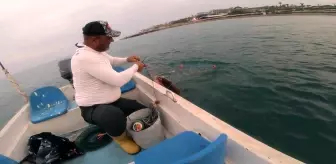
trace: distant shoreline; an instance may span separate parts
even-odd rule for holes
[[[123,38],[120,40],[124,40],[151,33],[163,30],[177,27],[184,26],[192,24],[201,23],[212,21],[222,20],[231,19],[247,18],[258,17],[280,16],[286,16],[299,15],[303,16],[310,15],[319,15],[332,16],[336,16],[336,12],[325,13],[321,12],[320,13],[312,12],[296,12],[298,13],[284,14],[272,14],[262,15],[246,14],[225,16],[218,18],[210,18],[193,22],[181,23],[179,23],[167,26],[163,28],[145,32],[141,33],[137,33]]]

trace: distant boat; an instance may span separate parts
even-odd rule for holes
[[[185,157],[189,160],[196,158],[200,158],[198,162],[195,160],[189,163],[200,163],[201,158],[211,157],[219,159],[225,155],[225,163],[233,164],[234,163],[242,164],[246,163],[253,164],[271,163],[284,164],[302,163],[302,162],[274,149],[238,130],[178,95],[138,73],[137,72],[132,81],[136,84],[131,90],[123,92],[122,97],[124,97],[136,100],[148,106],[151,103],[156,100],[160,101],[158,108],[164,129],[165,138],[173,138],[187,132],[192,132],[198,136],[211,144],[217,144],[214,142],[222,133],[228,137],[226,142],[217,142],[218,146],[208,146],[198,152],[192,152],[196,155],[191,154],[190,157]],[[67,100],[67,110],[63,113],[56,113],[46,116],[41,114],[40,117],[51,117],[49,118],[37,118],[37,120],[32,120],[32,115],[30,112],[30,104],[24,105],[0,132],[0,154],[11,159],[18,161],[22,160],[27,154],[27,141],[30,136],[43,132],[51,132],[56,135],[65,135],[84,128],[89,125],[82,119],[80,109],[73,100],[74,92],[72,85],[67,85],[60,88]],[[143,152],[147,152],[151,153],[151,147],[136,155],[129,155],[125,153],[113,142],[106,147],[86,154],[68,163],[108,163],[112,164],[121,163],[133,163],[138,164],[137,159]],[[177,153],[181,147],[187,147],[191,145],[186,144],[174,145]],[[223,145],[225,149],[225,154],[217,149]],[[225,104],[218,106],[218,110],[225,110]],[[64,104],[66,102],[57,102],[56,105]],[[154,155],[150,158],[160,158]],[[161,147],[159,142],[156,146]],[[52,107],[48,106],[46,108],[52,109]],[[163,153],[167,149],[162,149]],[[206,156],[207,153],[211,155]],[[164,163],[163,160],[160,164]]]

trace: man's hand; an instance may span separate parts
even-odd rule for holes
[[[140,61],[140,58],[137,56],[131,56],[127,58],[127,62],[135,62]]]
[[[138,72],[141,72],[143,69],[145,65],[140,61],[137,61],[134,63],[138,65]]]

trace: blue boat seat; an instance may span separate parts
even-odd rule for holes
[[[130,80],[130,81],[121,87],[121,93],[125,93],[134,89],[136,86],[135,82],[132,80]],[[120,67],[113,67],[114,70],[118,72],[121,72],[125,70],[124,68]]]
[[[5,156],[0,154],[0,164],[20,164],[18,162]]]
[[[30,98],[30,114],[31,122],[35,124],[38,123],[49,120],[64,114],[69,110],[73,109],[78,106],[75,102],[70,102],[59,88],[52,86],[46,86],[48,87],[43,87],[38,89],[31,93]],[[124,93],[133,90],[136,86],[135,82],[131,79],[130,81],[121,87],[121,93]],[[112,68],[118,72],[121,72],[125,70],[124,68],[120,67],[114,67]]]
[[[65,95],[63,93],[59,88],[52,86],[47,86],[38,89],[32,92],[30,96],[30,114],[31,122],[35,124],[38,123],[57,117],[66,113],[67,113],[68,109],[69,102]]]
[[[221,134],[214,142],[210,142],[199,135],[193,132],[189,131],[185,131],[169,139],[167,139],[156,145],[151,147],[136,155],[134,159],[135,164],[187,164],[223,164],[225,160],[225,149],[227,142],[227,135]]]

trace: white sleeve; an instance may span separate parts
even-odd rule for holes
[[[110,62],[112,66],[119,66],[125,63],[127,63],[127,58],[125,58],[113,57],[109,55],[106,53],[105,55],[108,57]]]
[[[111,65],[100,61],[99,59],[94,59],[90,58],[92,59],[87,59],[82,61],[84,66],[82,69],[89,73],[92,76],[110,85],[121,87],[129,81],[130,81],[133,76],[137,71],[139,66],[135,64],[129,68],[119,73],[112,69]]]

